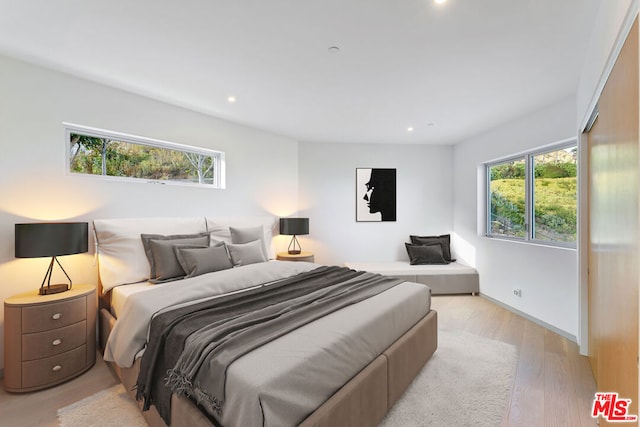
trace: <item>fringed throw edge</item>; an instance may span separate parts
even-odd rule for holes
[[[190,379],[183,373],[177,372],[174,368],[167,371],[168,376],[165,379],[165,385],[171,389],[171,391],[180,396],[186,396],[195,399],[196,403],[204,407],[220,416],[222,415],[223,401],[212,395],[201,388],[198,384],[194,385]]]

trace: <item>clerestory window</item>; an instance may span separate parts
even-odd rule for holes
[[[224,152],[190,146],[82,126],[65,123],[67,146],[67,165],[69,173],[104,177],[112,179],[132,179],[155,183],[204,186],[212,188],[224,188]]]

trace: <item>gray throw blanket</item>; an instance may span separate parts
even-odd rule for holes
[[[148,345],[141,362],[141,368],[137,383],[137,399],[144,399],[144,410],[154,404],[166,423],[170,423],[170,397],[172,392],[191,397],[211,416],[221,414],[224,406],[226,374],[229,365],[243,355],[303,325],[342,308],[378,294],[402,282],[396,279],[340,267],[320,267],[309,272],[300,274],[263,287],[191,305],[160,314],[152,320]]]

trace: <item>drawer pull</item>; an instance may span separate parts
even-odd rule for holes
[[[53,346],[57,346],[61,344],[62,344],[62,339],[55,339],[52,343]]]
[[[54,320],[58,320],[62,318],[62,314],[60,313],[56,313],[52,315],[52,319]]]
[[[52,368],[53,373],[54,372],[57,372],[61,370],[62,368],[62,366],[61,365],[57,365]]]

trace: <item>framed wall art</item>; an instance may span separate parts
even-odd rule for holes
[[[396,169],[384,168],[356,168],[356,222],[371,222],[396,221]]]

